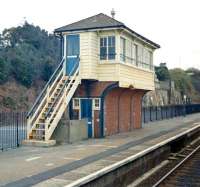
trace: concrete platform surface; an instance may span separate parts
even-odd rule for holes
[[[182,117],[145,124],[143,129],[135,130],[131,132],[119,134],[101,139],[92,139],[72,144],[61,145],[47,148],[35,147],[22,147],[4,152],[0,152],[0,186],[12,186],[16,187],[31,186],[37,186],[41,187],[46,186],[55,187],[68,185],[72,186],[88,179],[88,177],[94,177],[102,172],[106,172],[106,170],[110,169],[126,159],[134,159],[134,157],[139,156],[151,147],[156,145],[161,142],[166,141],[173,137],[185,132],[200,125],[200,114],[194,114],[186,117]]]

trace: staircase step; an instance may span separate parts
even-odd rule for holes
[[[30,140],[24,140],[22,143],[22,145],[29,146],[44,147],[50,147],[55,145],[56,144],[56,140],[50,140],[46,141],[42,140],[32,139]]]
[[[45,131],[45,129],[39,129],[37,128],[32,130],[39,131]]]

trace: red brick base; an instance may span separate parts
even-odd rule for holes
[[[144,90],[140,90],[124,88],[118,88],[114,88],[108,92],[104,99],[104,119],[103,123],[104,127],[104,135],[110,135],[122,132],[126,132],[130,131],[134,129],[141,128],[141,116],[142,98],[146,91]],[[76,92],[74,97],[100,97],[104,91],[109,85],[113,84],[113,82],[88,82],[85,84],[81,84]],[[100,137],[100,128],[101,130],[100,124],[99,111],[94,111],[94,120],[93,118],[94,126],[94,137]]]
[[[132,130],[135,128],[141,128],[141,114],[142,98],[145,93],[145,91],[141,90],[136,90],[121,88],[116,88],[112,90],[111,90],[106,97],[104,106],[105,110],[104,115],[105,135],[110,135],[122,132],[127,132]]]

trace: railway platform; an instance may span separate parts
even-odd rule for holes
[[[96,186],[98,186],[98,179],[103,178],[106,174],[111,173],[114,175],[113,171],[136,160],[153,151],[157,150],[163,146],[166,145],[183,136],[189,135],[195,131],[200,130],[200,113],[189,115],[186,117],[182,117],[145,124],[144,128],[132,131],[132,132],[118,134],[102,139],[92,139],[68,145],[66,144],[48,148],[30,147],[22,147],[18,149],[0,153],[0,164],[1,168],[0,173],[0,186],[5,186],[9,187],[13,186],[17,187],[30,186],[40,187],[47,186],[51,187],[58,186],[87,186],[92,181],[96,181]],[[108,185],[110,180],[108,177],[104,182]],[[168,151],[163,149],[158,151]]]

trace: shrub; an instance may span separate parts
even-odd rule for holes
[[[10,69],[8,63],[6,63],[6,61],[2,59],[0,59],[0,84],[2,84],[8,80],[9,72],[10,74]]]

